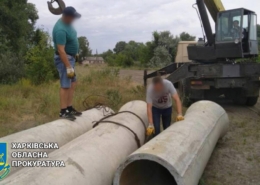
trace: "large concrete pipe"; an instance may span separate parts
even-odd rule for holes
[[[145,131],[148,124],[146,109],[146,103],[142,101],[134,101],[128,103],[121,108],[119,112],[130,111],[134,113],[134,114],[127,112],[121,113],[107,119],[102,122],[96,127],[87,133],[70,142],[59,149],[51,153],[48,160],[61,160],[65,162],[66,167],[60,168],[48,168],[44,167],[38,168],[30,168],[18,171],[17,173],[4,180],[3,183],[9,185],[46,185],[44,184],[53,185],[103,185],[111,185],[113,180],[114,174],[118,166],[133,152],[138,148],[138,145],[142,145],[145,141]]]
[[[111,109],[103,107],[105,108],[97,109],[96,108],[83,112],[82,116],[79,117],[73,122],[65,119],[61,119],[48,123],[26,130],[4,137],[0,139],[0,143],[8,143],[8,164],[11,165],[11,161],[16,160],[22,161],[25,160],[32,160],[29,158],[12,158],[12,156],[16,157],[13,152],[26,152],[31,151],[44,152],[51,153],[55,148],[51,149],[45,148],[34,149],[30,148],[21,148],[22,143],[57,143],[59,147],[60,147],[79,136],[92,129],[94,122],[99,120],[105,116],[114,112]],[[22,167],[11,167],[11,173],[14,173]],[[16,143],[15,148],[13,148],[12,143]]]
[[[147,184],[152,185],[197,185],[207,163],[219,138],[223,136],[228,131],[229,120],[227,114],[221,106],[209,101],[201,101],[194,104],[187,110],[184,121],[176,123],[128,157],[126,161],[120,165],[115,175],[114,181],[114,185],[143,185]]]

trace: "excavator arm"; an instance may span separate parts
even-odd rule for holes
[[[221,0],[204,0],[206,6],[212,17],[215,22],[216,22],[218,13],[221,11],[225,11],[225,9]]]

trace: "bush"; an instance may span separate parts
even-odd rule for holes
[[[5,84],[10,84],[15,82],[19,80],[24,74],[24,63],[21,57],[17,56],[14,54],[10,52],[5,52],[4,54],[0,54],[0,83]]]
[[[114,54],[108,57],[107,58],[107,62],[109,66],[116,66],[129,67],[133,65],[134,63],[133,59],[129,56],[121,53],[117,54]]]
[[[54,60],[53,58],[54,54],[54,50],[48,41],[48,36],[47,34],[43,34],[41,39],[39,43],[28,51],[25,58],[26,58],[26,66],[25,68],[26,72],[26,76],[34,85],[38,85],[58,78],[58,73],[54,64]]]

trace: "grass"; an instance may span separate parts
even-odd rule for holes
[[[1,137],[51,121],[58,118],[59,110],[59,89],[60,85],[58,80],[54,82],[37,86],[32,85],[29,80],[23,79],[15,85],[0,85],[1,90],[0,93],[0,128],[0,137]],[[129,78],[119,78],[119,70],[114,68],[107,68],[101,67],[97,69],[93,67],[87,67],[77,66],[76,68],[78,83],[74,98],[74,106],[78,109],[83,111],[87,108],[83,106],[83,102],[88,96],[87,103],[91,107],[98,103],[106,104],[114,110],[118,111],[120,107],[128,101],[140,99],[144,101],[145,91],[143,87],[134,85]]]

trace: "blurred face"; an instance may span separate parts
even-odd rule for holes
[[[71,16],[63,16],[63,20],[64,20],[66,24],[72,24],[75,20],[77,18],[75,18]]]
[[[163,83],[156,83],[158,84],[154,84],[153,87],[155,92],[159,92],[163,91]]]
[[[240,24],[236,21],[233,23],[234,27],[238,27],[239,25]]]

